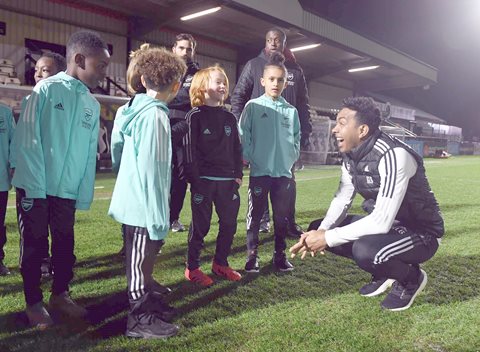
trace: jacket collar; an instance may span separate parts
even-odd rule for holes
[[[265,51],[265,49],[262,49],[259,54],[258,57],[263,59],[264,60],[268,62],[268,57]]]
[[[284,105],[288,104],[284,97],[283,96],[279,96],[278,98],[274,100],[274,99],[270,97],[265,94],[264,94],[260,97],[264,100],[273,105]]]
[[[80,80],[69,75],[65,72],[62,71],[51,77],[54,77],[62,80],[64,81],[75,87],[77,91],[90,91],[88,87],[81,81]]]
[[[382,132],[378,129],[362,143],[358,146],[357,147],[352,149],[350,152],[346,153],[347,157],[357,162],[363,158],[371,151],[375,144],[377,140],[380,136]]]

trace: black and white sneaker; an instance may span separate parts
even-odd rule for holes
[[[387,290],[393,284],[395,280],[394,279],[382,278],[376,278],[372,275],[372,281],[367,284],[361,287],[359,290],[360,295],[364,296],[365,297],[373,297],[381,294]]]
[[[157,293],[163,295],[167,295],[171,293],[172,291],[170,287],[166,286],[161,284],[155,280],[153,280],[151,286],[151,290],[155,293]]]
[[[41,275],[42,279],[48,280],[53,278],[53,270],[50,256],[42,259],[41,268]]]
[[[300,225],[294,223],[290,225],[289,225],[287,229],[287,236],[288,238],[299,239],[304,232]]]
[[[289,262],[284,252],[280,253],[274,253],[274,255],[272,259],[273,266],[278,270],[284,272],[286,272],[294,270],[294,266]]]
[[[173,324],[167,323],[155,314],[149,313],[145,313],[139,314],[129,313],[128,317],[126,333],[124,334],[128,337],[150,339],[163,339],[177,335],[179,330],[179,327]]]
[[[185,226],[181,223],[179,219],[175,220],[171,223],[171,228],[172,232],[184,232],[185,230]]]
[[[391,291],[383,301],[381,304],[381,308],[387,309],[391,311],[400,311],[408,309],[413,303],[416,297],[424,288],[427,282],[427,275],[424,270],[420,269],[420,273],[418,278],[416,282],[403,285],[400,282],[396,281],[394,283]]]
[[[11,274],[10,270],[4,265],[3,261],[0,261],[0,276],[6,276]]]
[[[260,223],[259,232],[262,233],[269,233],[271,228],[270,223],[269,221],[265,221]]]
[[[256,255],[249,255],[246,262],[245,267],[245,271],[248,273],[258,273],[259,271],[259,267],[258,256]]]
[[[173,307],[167,304],[163,299],[163,295],[156,292],[150,292],[151,297],[151,312],[156,314],[159,318],[166,322],[170,322],[174,319],[177,314],[177,310]]]

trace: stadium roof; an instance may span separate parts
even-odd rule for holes
[[[75,6],[84,5],[108,10],[120,14],[129,20],[131,38],[138,38],[152,30],[164,28],[180,32],[188,32],[224,44],[238,51],[238,62],[243,62],[256,55],[264,45],[265,32],[273,26],[279,26],[286,30],[289,48],[310,43],[321,43],[320,47],[295,53],[297,59],[303,68],[308,80],[325,81],[359,92],[366,91],[381,91],[391,89],[425,86],[436,83],[437,77],[437,69],[395,49],[386,46],[333,23],[303,8],[300,1],[294,0],[140,0],[75,0]],[[221,10],[212,14],[189,21],[181,21],[180,17],[188,14],[221,5]],[[379,69],[354,73],[348,73],[350,67],[379,65]],[[72,0],[55,0],[68,4]]]

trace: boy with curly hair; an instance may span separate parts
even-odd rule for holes
[[[109,211],[109,215],[122,224],[125,236],[126,256],[126,271],[130,308],[125,336],[141,338],[164,338],[177,335],[178,327],[165,321],[165,317],[158,314],[155,300],[151,294],[153,283],[152,273],[156,256],[169,230],[169,194],[171,178],[171,135],[167,105],[175,96],[180,86],[180,81],[186,70],[184,62],[172,53],[160,48],[154,48],[140,51],[135,58],[141,84],[145,88],[146,93],[137,94],[128,106],[123,108],[120,123],[112,134],[112,140],[123,140],[121,161]],[[121,134],[123,138],[117,138],[116,134]]]

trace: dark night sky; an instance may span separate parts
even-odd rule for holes
[[[386,92],[426,111],[434,114],[444,119],[450,124],[462,127],[464,136],[468,137],[475,136],[480,137],[480,77],[480,0],[312,0],[321,15],[325,15],[337,23],[400,50],[437,68],[438,72],[438,83],[426,91],[421,88],[405,89]]]

